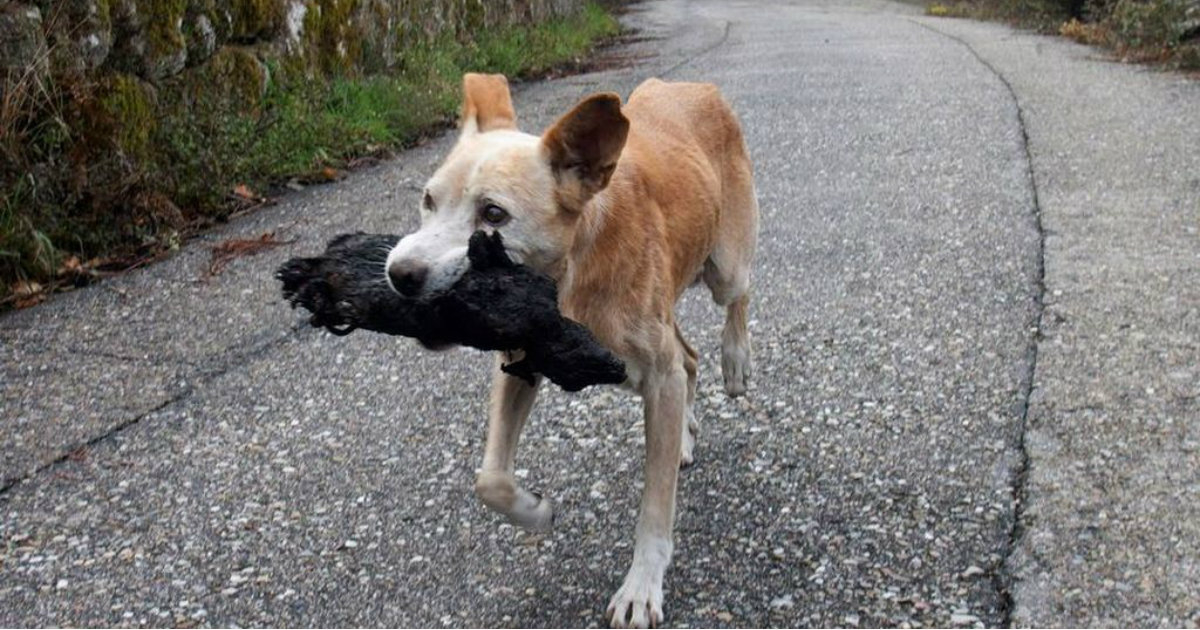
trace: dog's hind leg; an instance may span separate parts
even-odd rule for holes
[[[746,392],[751,369],[751,347],[748,323],[750,272],[753,260],[757,227],[757,206],[750,189],[749,208],[738,209],[740,221],[724,216],[723,225],[730,225],[731,229],[723,232],[705,265],[703,278],[717,304],[726,307],[726,317],[722,337],[722,371],[725,389],[729,396],[739,396]]]
[[[684,338],[677,322],[675,328],[675,334],[684,353],[684,368],[687,375],[687,390],[685,423],[683,428],[681,448],[681,467],[690,466],[694,461],[694,447],[699,434],[700,425],[695,414],[695,398],[697,382],[698,362],[699,355],[696,351]]]
[[[726,393],[732,398],[742,395],[747,391],[751,368],[751,348],[747,320],[748,316],[749,294],[743,294],[726,307],[726,319],[722,336],[722,371]]]
[[[482,470],[476,480],[475,491],[482,501],[492,509],[506,516],[511,522],[529,530],[542,531],[550,529],[553,521],[553,509],[549,501],[519,486],[513,473],[516,449],[522,429],[536,399],[540,375],[532,386],[522,379],[503,372],[500,368],[505,360],[504,354],[498,354],[494,369],[490,405],[488,431]]]

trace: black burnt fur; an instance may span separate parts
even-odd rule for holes
[[[524,359],[501,366],[504,371],[533,383],[535,374],[541,374],[567,391],[577,391],[592,384],[621,384],[626,378],[624,364],[598,342],[586,328],[558,312],[557,289],[551,278],[510,260],[498,232],[490,236],[480,230],[470,237],[468,252],[471,267],[451,288],[428,299],[409,299],[392,290],[384,275],[388,253],[401,237],[392,235],[346,234],[332,238],[322,256],[291,259],[276,271],[285,299],[312,312],[310,324],[342,336],[360,328],[391,335],[413,337],[429,348],[457,344],[490,351],[525,351]]]

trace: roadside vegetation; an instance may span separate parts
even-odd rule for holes
[[[576,16],[529,26],[511,26],[475,33],[470,39],[443,37],[402,51],[400,64],[384,72],[345,67],[316,73],[283,61],[261,62],[235,51],[214,58],[207,66],[207,81],[246,86],[213,96],[204,82],[169,82],[154,87],[119,74],[96,80],[51,79],[36,68],[0,77],[0,310],[35,303],[54,290],[81,285],[161,256],[204,227],[260,203],[270,190],[333,180],[361,158],[388,153],[452,122],[458,105],[460,77],[466,71],[499,72],[515,78],[529,78],[580,65],[594,46],[617,33],[619,24],[602,5],[592,3]]]
[[[1158,63],[1170,68],[1191,71],[1200,70],[1200,0],[939,0],[927,5],[926,11],[929,15],[1000,20],[1048,33],[1056,33],[1080,42],[1110,49],[1120,58],[1128,61]]]

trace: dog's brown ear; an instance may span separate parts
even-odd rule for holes
[[[630,122],[622,113],[620,97],[613,93],[602,93],[588,97],[561,118],[542,135],[542,143],[560,186],[566,194],[562,197],[580,205],[608,185],[626,141]]]
[[[463,76],[463,104],[460,122],[460,128],[464,134],[489,131],[497,129],[516,129],[516,118],[506,77],[501,74],[488,74],[468,73]]]

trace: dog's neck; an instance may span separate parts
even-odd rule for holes
[[[590,274],[584,273],[595,258],[605,256],[603,238],[611,220],[610,214],[613,202],[611,187],[603,190],[586,202],[580,214],[573,238],[561,262],[559,271],[561,275],[556,276],[560,293],[560,303],[564,303],[564,296],[585,288],[580,286],[580,282],[585,282]],[[589,286],[593,291],[599,287]]]
[[[642,290],[640,285],[658,282],[663,271],[662,250],[653,247],[657,240],[645,238],[657,228],[638,224],[654,220],[648,208],[638,204],[629,170],[619,168],[609,186],[590,200],[584,209],[572,243],[562,263],[562,275],[557,277],[560,307],[564,315],[585,325],[607,346],[621,355],[626,341],[618,336],[630,330],[629,322],[645,318],[647,309],[657,310],[658,304],[641,303],[632,296],[656,294]]]

